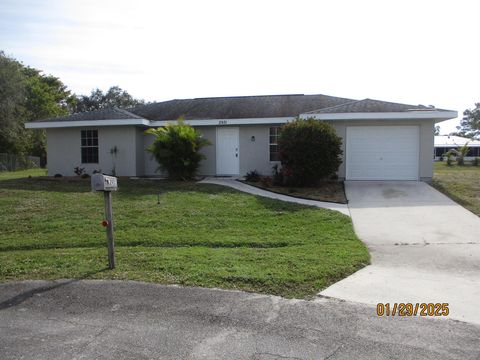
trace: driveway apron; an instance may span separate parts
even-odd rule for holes
[[[371,265],[364,268],[347,278],[325,289],[318,295],[375,305],[379,303],[449,303],[450,318],[473,323],[480,324],[480,218],[423,182],[395,182],[347,181],[345,186],[351,215],[355,230],[360,239],[366,243],[372,256]]]

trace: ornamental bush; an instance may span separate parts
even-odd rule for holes
[[[149,129],[145,132],[156,137],[153,143],[147,150],[152,153],[154,157],[160,166],[157,170],[167,170],[169,178],[177,180],[190,180],[194,178],[201,162],[206,157],[199,152],[201,148],[211,143],[208,140],[204,139],[200,133],[191,126],[184,123],[183,119],[179,119],[177,123],[173,124],[167,124],[166,126],[155,129]]]
[[[341,138],[337,135],[334,128],[330,124],[316,120],[311,118],[304,120],[298,118],[293,121],[284,125],[280,129],[280,135],[278,141],[279,156],[281,161],[283,178],[286,185],[301,186],[315,185],[319,181],[330,177],[335,174],[342,162]]]

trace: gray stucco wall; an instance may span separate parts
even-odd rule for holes
[[[250,126],[238,126],[239,130],[239,142],[240,174],[244,175],[249,171],[256,170],[265,175],[271,175],[272,171],[272,166],[278,162],[269,162],[269,125],[252,125]],[[216,176],[216,138],[217,126],[201,126],[196,128],[203,136],[203,137],[211,142],[211,145],[203,147],[202,152],[206,158],[201,163],[199,170],[199,175],[212,176]],[[145,153],[144,164],[146,176],[158,176],[162,174],[155,172],[158,165],[149,153]],[[148,147],[153,141],[154,137],[150,135],[145,135],[144,140],[144,147]],[[251,141],[251,136],[255,136],[255,142]]]
[[[136,175],[139,176],[143,176],[145,173],[145,168],[144,157],[145,159],[144,140],[145,136],[144,133],[145,129],[143,128],[136,128],[135,131],[135,137],[136,137],[135,141],[136,169]]]
[[[247,125],[245,126],[234,126],[239,128],[239,151],[240,175],[244,175],[251,170],[256,170],[262,174],[267,175],[271,175],[272,171],[272,166],[278,162],[270,162],[269,147],[269,125]],[[207,157],[202,162],[199,171],[199,175],[208,175],[212,176],[216,175],[216,140],[217,126],[207,126],[205,127],[197,127],[197,130],[201,132],[203,136],[211,142],[211,145],[203,148],[202,153]],[[256,141],[251,141],[253,135]]]
[[[154,158],[153,158],[151,153],[149,153],[146,149],[152,144],[154,140],[154,136],[150,135],[144,134],[143,143],[143,150],[144,158],[143,156],[144,170],[144,175],[147,176],[158,176],[163,175],[156,172],[157,168],[158,168],[158,164]]]
[[[81,141],[80,136],[82,128],[47,129],[48,170],[49,176],[58,173],[68,176],[74,175],[73,168],[77,166],[85,167],[87,172],[91,174],[94,169],[100,169],[106,173],[111,173],[113,165],[110,149],[116,145],[119,150],[116,159],[116,175],[121,176],[159,176],[166,175],[155,171],[159,166],[145,149],[152,144],[154,137],[150,135],[144,135],[144,128],[131,126],[117,126],[113,127],[91,127],[87,129],[97,129],[99,137],[99,164],[81,164]],[[278,124],[270,125],[251,125],[239,126],[239,139],[240,175],[245,175],[248,171],[255,170],[264,175],[271,175],[273,166],[278,163],[269,161],[269,128]],[[434,139],[434,120],[388,121],[390,120],[363,121],[337,121],[331,122],[338,134],[343,140],[342,148],[345,152],[345,146],[346,126],[382,126],[415,125],[419,126],[420,132],[419,173],[421,179],[428,180],[433,176],[433,164],[432,155]],[[204,147],[202,151],[206,158],[201,164],[199,171],[199,175],[216,175],[216,126],[196,127],[212,145]],[[338,173],[340,178],[345,178],[345,163],[340,166]],[[256,141],[251,141],[253,135]]]
[[[269,128],[272,126],[278,126],[281,124],[273,124],[271,125],[248,125],[239,127],[240,145],[240,175],[245,175],[248,171],[255,170],[264,175],[271,175],[273,166],[279,163],[269,161]],[[337,133],[342,139],[342,149],[345,156],[346,126],[403,126],[414,125],[419,126],[420,130],[419,175],[421,180],[428,180],[432,178],[433,174],[433,164],[432,155],[434,140],[434,120],[420,120],[398,121],[392,120],[368,120],[334,121],[330,122],[334,127]],[[342,163],[337,174],[341,178],[345,178],[345,163]],[[212,170],[214,171],[210,174],[215,174],[215,165],[213,161]],[[251,136],[255,136],[255,142],[251,141]],[[215,153],[213,148],[213,158]]]
[[[244,126],[240,127],[240,174],[245,175],[248,171],[256,170],[263,175],[272,175],[272,168],[277,162],[270,162],[269,133],[270,126],[260,125],[255,126]],[[255,136],[255,141],[252,141],[252,136]]]
[[[200,175],[216,175],[216,126],[207,126],[205,127],[195,127],[202,135],[206,139],[210,141],[211,145],[206,146],[202,148],[201,152],[205,155],[206,159],[202,160],[199,170]]]
[[[75,175],[73,169],[77,166],[84,167],[87,173],[92,174],[93,170],[98,169],[105,173],[111,173],[113,168],[113,160],[110,151],[115,145],[118,149],[118,153],[115,159],[116,171],[116,176],[135,176],[137,171],[136,140],[136,128],[132,126],[117,126],[113,127],[87,127],[90,129],[97,129],[99,140],[99,164],[81,164],[81,131],[87,128],[63,128],[47,129],[47,166],[49,175],[61,174],[65,176],[71,176]]]

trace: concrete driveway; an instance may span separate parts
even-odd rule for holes
[[[288,300],[277,297],[235,291],[167,286],[128,281],[30,281],[0,285],[0,356],[1,360],[20,359],[50,360],[63,359],[244,359],[259,360],[294,359],[478,359],[480,355],[479,343],[480,327],[465,323],[415,318],[397,318],[377,317],[372,307],[326,299],[314,301]]]
[[[351,215],[356,233],[367,245],[372,256],[372,264],[321,292],[322,295],[368,304],[409,302],[414,303],[450,303],[450,318],[480,324],[480,218],[473,214],[423,182],[346,182],[346,190]]]

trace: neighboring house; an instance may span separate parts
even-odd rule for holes
[[[465,160],[472,160],[476,157],[480,157],[480,140],[474,140],[467,138],[451,135],[441,135],[435,136],[434,143],[434,156],[435,160],[440,160],[443,155],[451,149],[458,149],[467,143],[468,143],[468,152],[466,156],[465,155]]]
[[[97,169],[110,173],[115,163],[117,176],[155,176],[158,165],[145,149],[153,142],[153,135],[144,135],[144,130],[150,127],[160,127],[183,116],[187,122],[199,130],[213,144],[203,149],[206,159],[201,164],[200,175],[243,175],[254,169],[264,174],[271,174],[272,166],[278,163],[278,127],[298,117],[305,118],[311,117],[331,123],[343,141],[343,163],[338,170],[338,177],[350,180],[408,180],[431,179],[433,172],[432,155],[435,123],[457,117],[457,112],[430,107],[409,105],[366,99],[361,101],[322,95],[300,95],[287,95],[205,98],[174,100],[138,106],[130,109],[109,109],[76,114],[70,116],[27,123],[25,127],[47,129],[48,174],[74,175],[73,170],[76,166],[84,167],[90,173]],[[109,152],[115,146],[119,150],[115,157]]]

